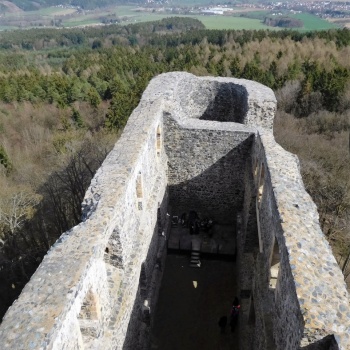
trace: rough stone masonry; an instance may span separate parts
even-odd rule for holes
[[[150,333],[165,261],[170,209],[179,212],[195,207],[203,215],[210,215],[216,222],[237,226],[237,246],[238,282],[242,308],[240,323],[241,349],[277,349],[282,350],[309,349],[350,349],[350,312],[348,295],[341,271],[319,226],[317,208],[303,187],[297,157],[285,151],[275,142],[272,131],[276,100],[271,89],[255,82],[228,78],[196,77],[190,74],[174,72],[160,75],[150,82],[137,108],[133,112],[121,137],[96,174],[84,198],[82,223],[63,234],[50,250],[18,299],[8,310],[0,327],[0,349],[70,350],[77,349],[129,350],[148,349],[150,345]]]

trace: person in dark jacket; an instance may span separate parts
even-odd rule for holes
[[[238,322],[238,320],[240,309],[239,299],[236,297],[235,296],[231,309],[230,318],[230,322],[231,332],[234,332]]]

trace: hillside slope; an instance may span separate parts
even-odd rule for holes
[[[84,9],[89,10],[100,7],[103,7],[114,4],[113,5],[129,3],[140,3],[143,1],[137,0],[130,1],[118,0],[38,0],[34,1],[26,0],[13,0],[9,1],[0,1],[0,12],[14,12],[13,9],[17,7],[19,11],[23,10],[26,11],[30,11],[51,6],[63,5],[74,6],[78,6]]]
[[[0,1],[0,12],[17,13],[23,12],[24,11],[13,3],[14,2],[8,1]]]

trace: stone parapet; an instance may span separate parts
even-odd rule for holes
[[[260,284],[260,290],[266,290],[261,297],[273,312],[274,323],[273,334],[277,349],[328,349],[331,343],[337,343],[338,349],[350,349],[350,319],[348,294],[344,280],[330,247],[319,226],[319,218],[316,206],[304,188],[297,157],[286,151],[276,143],[272,134],[268,131],[260,129],[255,144],[252,168],[255,174],[255,181],[259,222],[260,245],[259,250],[262,257],[256,267],[256,279]],[[259,310],[264,303],[260,300]],[[267,302],[272,295],[271,303]]]
[[[163,146],[162,105],[160,101],[149,104],[142,103],[133,113],[121,137],[96,174],[86,194],[83,205],[84,221],[61,236],[51,249],[19,297],[7,312],[0,328],[1,349],[14,349],[112,349],[121,348],[125,342],[129,323],[133,310],[141,309],[143,299],[138,297],[141,268],[142,263],[147,261],[146,269],[149,275],[156,265],[156,256],[164,238],[158,235],[157,226],[157,211],[160,206],[167,207],[166,196],[166,167],[167,159]],[[153,276],[146,276],[146,296],[152,294],[149,286],[155,283]],[[152,242],[153,256],[147,256]],[[139,298],[140,305],[134,305]]]

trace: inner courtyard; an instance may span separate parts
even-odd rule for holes
[[[239,349],[239,329],[237,328],[232,333],[229,324],[231,307],[236,293],[236,267],[234,261],[217,260],[217,256],[213,259],[201,259],[201,268],[190,267],[190,254],[168,254],[155,315],[154,326],[152,330],[151,349],[174,350],[189,350],[193,349],[212,350],[232,350]],[[222,333],[218,324],[219,320],[222,316],[227,316],[228,321],[224,332]]]

